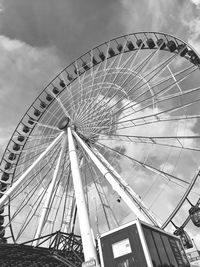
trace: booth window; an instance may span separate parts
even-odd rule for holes
[[[173,266],[177,267],[178,265],[171,247],[167,236],[163,235],[161,235],[162,240],[166,249],[168,256],[170,260],[171,264],[173,264]]]
[[[159,267],[163,266],[170,267],[186,267],[190,266],[184,251],[179,240],[177,238],[155,230],[143,225],[143,229],[148,248],[152,259],[153,265],[155,267]]]
[[[152,234],[153,232],[153,238],[155,242],[160,258],[163,266],[171,266],[170,262],[169,261],[168,256],[167,256],[165,248],[162,242],[160,234],[158,232],[154,232],[153,230]]]
[[[157,247],[156,248],[155,243],[152,236],[151,230],[145,227],[144,228],[143,227],[144,233],[146,240],[148,248],[149,249],[153,264],[154,267],[161,266],[160,256],[159,258]]]
[[[124,255],[126,255],[132,252],[129,239],[127,238],[125,239],[120,241],[113,244],[112,245],[113,254],[114,258],[116,258],[120,257]]]

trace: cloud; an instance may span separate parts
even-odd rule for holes
[[[154,30],[152,31],[157,31],[160,29],[164,28],[168,22],[167,18],[164,14],[168,13],[169,9],[174,5],[174,1],[152,0],[148,1],[146,0],[142,0],[142,3],[137,1],[127,0],[121,0],[121,3],[125,11],[123,14],[123,20],[125,27],[126,25],[127,32],[136,31],[142,31],[144,30],[149,31]],[[170,16],[168,18],[171,19]]]
[[[0,30],[2,34],[12,38],[16,38],[25,42],[33,46],[45,47],[56,46],[60,53],[60,56],[71,60],[79,56],[84,52],[101,42],[123,33],[123,27],[119,18],[121,11],[121,7],[118,0],[100,0],[87,0],[83,1],[77,0],[55,0],[42,1],[38,0],[33,1],[29,0],[8,0],[4,2],[4,11],[0,19]]]
[[[200,6],[200,0],[191,0],[191,1],[195,6],[196,4],[196,6],[199,10]]]
[[[9,137],[24,113],[36,97],[51,79],[61,70],[63,63],[61,59],[57,57],[56,49],[52,47],[46,48],[41,48],[33,47],[21,41],[11,39],[1,35],[0,38],[0,73],[1,71],[0,80],[0,113],[1,129],[0,133],[1,145],[3,148]]]
[[[200,52],[199,41],[200,18],[196,10],[199,8],[199,1],[161,0],[143,0],[139,1],[129,0],[101,0],[87,0],[83,1],[77,0],[51,0],[47,1],[35,0],[6,0],[3,4],[3,11],[0,17],[0,69],[1,73],[0,80],[0,119],[1,123],[0,136],[0,149],[4,148],[12,132],[27,108],[46,84],[67,63],[64,61],[72,60],[94,46],[117,35],[121,35],[128,32],[145,31],[160,31],[169,32],[190,42]],[[134,163],[116,157],[117,164],[121,167],[122,174],[139,192],[144,193],[153,181],[157,181],[156,175],[138,168]],[[167,163],[163,163],[165,154],[160,147],[156,149],[152,146],[148,146],[150,152],[146,153],[148,147],[128,144],[122,147],[127,154],[143,159],[142,155],[158,164],[161,169],[171,172],[174,170],[173,155]],[[156,207],[165,216],[177,200],[177,191],[168,185],[164,186],[163,202],[166,202],[166,208],[161,211],[162,207],[157,200]],[[171,123],[163,126],[150,128],[149,134],[155,135],[172,134],[176,130]],[[186,156],[182,160],[182,172],[186,174],[190,173]],[[185,134],[192,135],[195,121],[186,126]],[[136,134],[145,134],[146,130],[141,128]],[[91,199],[96,194],[91,185]],[[120,210],[117,205],[116,214],[122,217]],[[114,195],[107,193],[112,201]],[[115,147],[120,145],[113,143],[110,147]],[[158,189],[163,190],[162,185],[158,184]],[[188,145],[192,145],[193,140],[190,140]],[[122,210],[126,209],[122,203]],[[145,114],[151,111],[147,109]],[[101,209],[99,216],[103,214]],[[104,222],[100,222],[103,228]]]
[[[199,41],[199,23],[200,19],[199,14],[200,3],[199,0],[182,1],[178,0],[172,0],[168,1],[162,0],[143,0],[139,2],[131,0],[120,0],[121,4],[123,8],[123,12],[121,14],[121,20],[127,33],[131,32],[144,31],[159,31],[169,33],[188,42],[192,45],[200,52]]]
[[[173,210],[186,189],[178,186],[170,182],[165,178],[157,173],[148,169],[144,168],[146,164],[159,170],[164,171],[177,177],[185,179],[191,179],[196,165],[194,166],[191,162],[197,159],[197,155],[193,155],[192,153],[168,146],[149,144],[135,141],[137,142],[119,142],[119,140],[111,141],[104,140],[100,142],[114,149],[122,149],[126,155],[141,162],[141,165],[135,162],[127,159],[126,157],[120,156],[114,159],[116,166],[119,165],[120,174],[128,183],[144,200],[152,209],[161,220],[163,222]],[[158,108],[148,108],[142,109],[140,105],[129,100],[122,100],[122,106],[135,106],[136,110],[142,110],[134,114],[131,108],[124,110],[117,119],[121,122],[116,130],[116,135],[133,136],[165,137],[170,136],[191,136],[195,135],[194,129],[197,122],[195,119],[185,123],[177,123],[177,121],[170,121],[173,115],[165,114],[165,118],[170,120],[163,123],[157,123],[135,127],[131,124],[130,119],[142,118],[152,114],[160,113],[162,110]],[[188,139],[182,143],[186,147],[195,147],[195,139]],[[165,145],[177,145],[175,140],[165,140],[161,142]],[[123,120],[129,122],[124,125],[128,128],[122,128]],[[133,218],[128,216],[125,220]],[[113,160],[112,154],[109,160]],[[148,117],[144,120],[148,121]]]
[[[190,44],[199,52],[200,52],[200,47],[199,43],[200,39],[200,14],[199,16],[200,1],[198,0],[191,0],[191,1],[184,4],[184,7],[180,13],[180,24],[185,30],[185,34],[184,39]]]
[[[192,20],[188,23],[189,30],[189,34],[188,41],[194,48],[195,49],[200,53],[200,17],[198,18],[196,18]]]

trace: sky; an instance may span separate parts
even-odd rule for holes
[[[140,1],[128,0],[86,0],[82,1],[78,0],[42,0],[37,0],[33,1],[29,0],[0,0],[0,52],[1,56],[0,67],[1,72],[0,83],[0,119],[1,123],[0,132],[0,139],[1,151],[4,146],[7,139],[13,130],[15,126],[36,96],[42,89],[55,75],[60,70],[74,59],[93,47],[102,42],[127,33],[141,31],[158,31],[170,33],[190,43],[198,50],[200,50],[200,46],[199,42],[200,36],[199,30],[200,26],[200,1],[196,0],[144,0]]]
[[[114,37],[133,32],[144,31],[159,31],[171,34],[182,39],[190,44],[200,53],[200,0],[112,0],[28,0],[0,0],[0,123],[0,153],[1,155],[13,131],[21,118],[36,97],[50,80],[63,68],[83,53],[101,43]],[[200,233],[197,237],[200,246]]]

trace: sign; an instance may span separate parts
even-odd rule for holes
[[[113,254],[114,258],[117,258],[130,253],[132,252],[129,239],[127,238],[125,239],[120,241],[113,244],[112,245]]]
[[[82,267],[96,267],[96,260],[94,259],[92,259],[88,261],[82,263]]]

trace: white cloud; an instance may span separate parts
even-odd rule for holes
[[[188,23],[190,33],[189,38],[189,42],[194,48],[195,49],[200,53],[200,17],[198,18],[196,18],[192,20]]]
[[[198,9],[200,8],[200,1],[198,0],[190,0],[189,4],[187,6],[185,3],[185,7],[186,8],[182,9],[180,20],[181,23],[180,24],[184,29],[185,27],[185,34],[184,39],[188,41],[189,44],[193,46],[194,50],[195,48],[200,54],[200,47],[199,43],[200,37],[200,18],[199,11],[197,14],[191,4],[191,3],[195,4]]]
[[[200,0],[191,0],[192,3],[197,6],[198,10],[200,7]]]
[[[138,127],[132,127],[131,122],[124,124],[128,128],[121,129],[117,129],[117,134],[125,135],[142,136],[156,137],[179,136],[177,135],[187,136],[194,135],[192,130],[195,125],[196,121],[195,119],[188,122],[187,123],[183,122],[170,121],[170,115],[164,115],[165,119],[169,119],[169,121],[162,123],[155,123],[150,126],[149,127],[145,125]],[[154,109],[150,108],[146,108],[142,111],[137,112],[134,116],[132,109],[127,109],[121,113],[119,119],[121,122],[138,118],[148,117],[148,115],[158,114],[163,110],[159,110],[156,106]],[[138,158],[145,151],[141,151],[141,145],[137,145],[134,141],[132,144],[128,143],[126,149],[128,155]],[[148,151],[150,155],[154,154],[156,158],[161,158],[163,154],[164,148],[160,146],[158,150],[155,146],[146,145],[144,146],[148,147]],[[184,141],[184,145],[193,147],[194,142],[193,138],[188,140]],[[135,105],[135,103],[128,101],[124,101],[123,105]],[[169,144],[170,140],[162,141]],[[141,119],[135,122],[143,122],[143,120]],[[137,105],[137,109],[140,110],[140,105]],[[148,118],[145,118],[145,121],[148,122]],[[120,119],[123,118],[125,119]]]
[[[0,39],[0,113],[1,128],[0,135],[0,140],[2,140],[1,146],[5,147],[5,141],[9,137],[24,113],[37,96],[46,85],[58,72],[61,69],[62,63],[61,59],[57,56],[56,49],[52,47],[46,48],[41,48],[33,47],[21,41],[12,39],[1,35]]]
[[[147,0],[149,1],[144,0],[139,2],[138,1],[128,0],[120,0],[121,4],[123,8],[122,17],[122,22],[124,25],[127,32],[147,30],[147,31],[150,30],[157,31],[166,25],[169,21],[168,22],[169,15],[171,15],[169,11],[173,5],[175,1],[169,0],[170,1],[160,0]],[[165,13],[168,13],[168,17],[164,16]]]
[[[120,169],[120,174],[142,198],[145,197],[145,202],[148,202],[148,207],[151,203],[153,206],[153,210],[163,222],[170,213],[174,208],[183,194],[185,189],[172,185],[171,183],[167,184],[167,179],[160,176],[155,172],[150,171],[144,168],[133,161],[129,160],[125,157],[122,156],[114,160],[118,162]],[[190,154],[187,151],[181,154],[179,149],[145,143],[130,142],[109,141],[104,140],[102,143],[113,148],[120,147],[125,150],[125,154],[141,162],[181,178],[187,177],[186,173],[193,168],[187,166],[189,158],[192,159]],[[175,121],[170,121],[171,115],[166,115],[164,116],[170,120],[163,123],[155,123],[134,128],[130,121],[125,124],[128,128],[123,128],[121,123],[116,131],[116,134],[128,136],[147,136],[151,137],[174,136],[180,135],[183,136],[190,136],[195,135],[193,130],[196,124],[196,119],[184,123]],[[127,109],[122,112],[119,117],[118,120],[122,121],[145,117],[152,114],[162,112],[158,107],[153,108],[147,108],[134,114],[133,113],[132,109]],[[195,147],[195,143],[194,139],[187,139],[181,143],[186,147]],[[140,105],[127,100],[123,100],[123,105],[127,107],[135,104],[136,109],[140,110],[141,109]],[[175,140],[165,140],[161,142],[168,145],[172,144],[181,145]],[[126,219],[133,218],[128,216]]]

